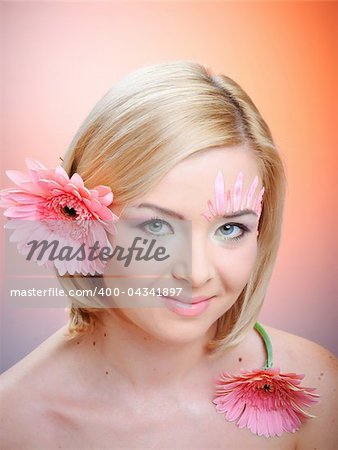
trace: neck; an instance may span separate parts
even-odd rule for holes
[[[189,342],[170,342],[162,341],[148,334],[123,316],[117,309],[113,313],[105,314],[102,323],[98,325],[93,335],[86,339],[88,350],[96,360],[94,366],[96,370],[101,370],[105,373],[117,375],[119,379],[124,380],[135,390],[150,390],[155,388],[164,387],[172,388],[192,381],[196,382],[196,376],[202,376],[209,370],[211,362],[205,347],[208,341],[214,337],[216,329],[215,322],[202,337]]]

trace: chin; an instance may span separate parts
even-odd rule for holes
[[[156,329],[150,326],[142,327],[144,331],[145,331],[153,338],[171,345],[182,345],[192,343],[205,337],[207,332],[212,333],[211,327],[214,326],[216,332],[216,320],[211,321],[204,318],[204,320],[196,320],[196,318],[187,320],[179,317],[180,321],[175,323],[173,321],[163,320],[158,320]]]

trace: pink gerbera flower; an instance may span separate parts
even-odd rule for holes
[[[6,208],[4,215],[11,219],[5,227],[15,230],[10,240],[17,242],[20,253],[27,254],[30,249],[26,243],[35,239],[39,241],[46,240],[50,242],[58,240],[60,248],[67,246],[76,249],[83,243],[86,256],[90,252],[89,248],[97,242],[100,247],[111,247],[107,233],[115,234],[116,230],[114,224],[119,218],[107,207],[113,202],[113,194],[109,187],[100,185],[92,189],[87,189],[80,175],[76,173],[70,178],[60,165],[55,169],[48,169],[40,162],[30,159],[25,159],[29,170],[27,175],[17,171],[6,171],[7,176],[19,187],[0,190],[0,207]],[[52,262],[45,259],[38,261],[39,265],[45,264],[49,267],[55,265],[60,275],[79,273],[92,275],[103,272],[104,264],[100,258],[89,261],[87,257],[82,261],[75,258],[69,261],[56,259]]]
[[[301,381],[305,376],[292,373],[281,374],[279,368],[273,368],[272,357],[272,346],[271,341],[267,333],[260,323],[256,322],[254,327],[262,338],[266,349],[267,357],[264,369],[255,369],[251,371],[240,370],[241,374],[234,376],[227,372],[221,373],[220,377],[216,382],[217,386],[213,402],[216,406],[217,412],[224,414],[226,419],[230,421],[236,421],[239,428],[246,427],[259,436],[263,435],[267,437],[279,436],[284,432],[294,432],[298,430],[302,422],[313,416],[302,409],[319,401],[319,395],[314,393],[315,388],[307,388],[300,386]]]
[[[284,432],[294,432],[300,428],[301,423],[310,417],[315,417],[302,409],[318,402],[319,395],[314,393],[315,388],[307,388],[299,386],[304,376],[293,373],[281,374],[279,368],[269,368],[267,369],[257,369],[250,371],[241,370],[241,375],[233,376],[225,371],[217,382],[218,386],[215,393],[214,403],[218,412],[225,414],[225,418],[230,421],[236,421],[239,428],[246,427],[259,436],[263,435],[267,437],[279,436]]]

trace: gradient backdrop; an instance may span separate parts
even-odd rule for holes
[[[338,353],[336,334],[337,302],[337,159],[338,6],[336,2],[220,2],[8,2],[0,3],[2,22],[2,74],[3,78],[2,141],[3,173],[5,169],[25,169],[24,157],[34,157],[53,167],[64,153],[79,125],[94,105],[117,79],[140,66],[168,60],[193,59],[233,78],[247,90],[270,126],[287,168],[288,186],[283,237],[277,262],[260,320],[265,323],[308,338]],[[1,324],[2,370],[15,363],[66,322],[65,310],[15,309],[3,306]],[[2,180],[2,187],[10,186],[7,180]],[[4,304],[6,293],[0,297]]]

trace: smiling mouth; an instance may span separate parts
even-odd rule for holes
[[[179,299],[175,297],[166,296],[162,295],[163,298],[168,299],[177,305],[177,307],[186,309],[190,309],[194,307],[194,305],[198,305],[202,303],[208,302],[209,300],[213,298],[214,297],[198,297],[190,299],[186,298],[181,298]]]
[[[190,299],[189,303],[178,300],[175,298],[162,296],[163,299],[168,309],[177,314],[181,316],[198,316],[204,312],[208,307],[213,297],[206,298],[194,303]]]

